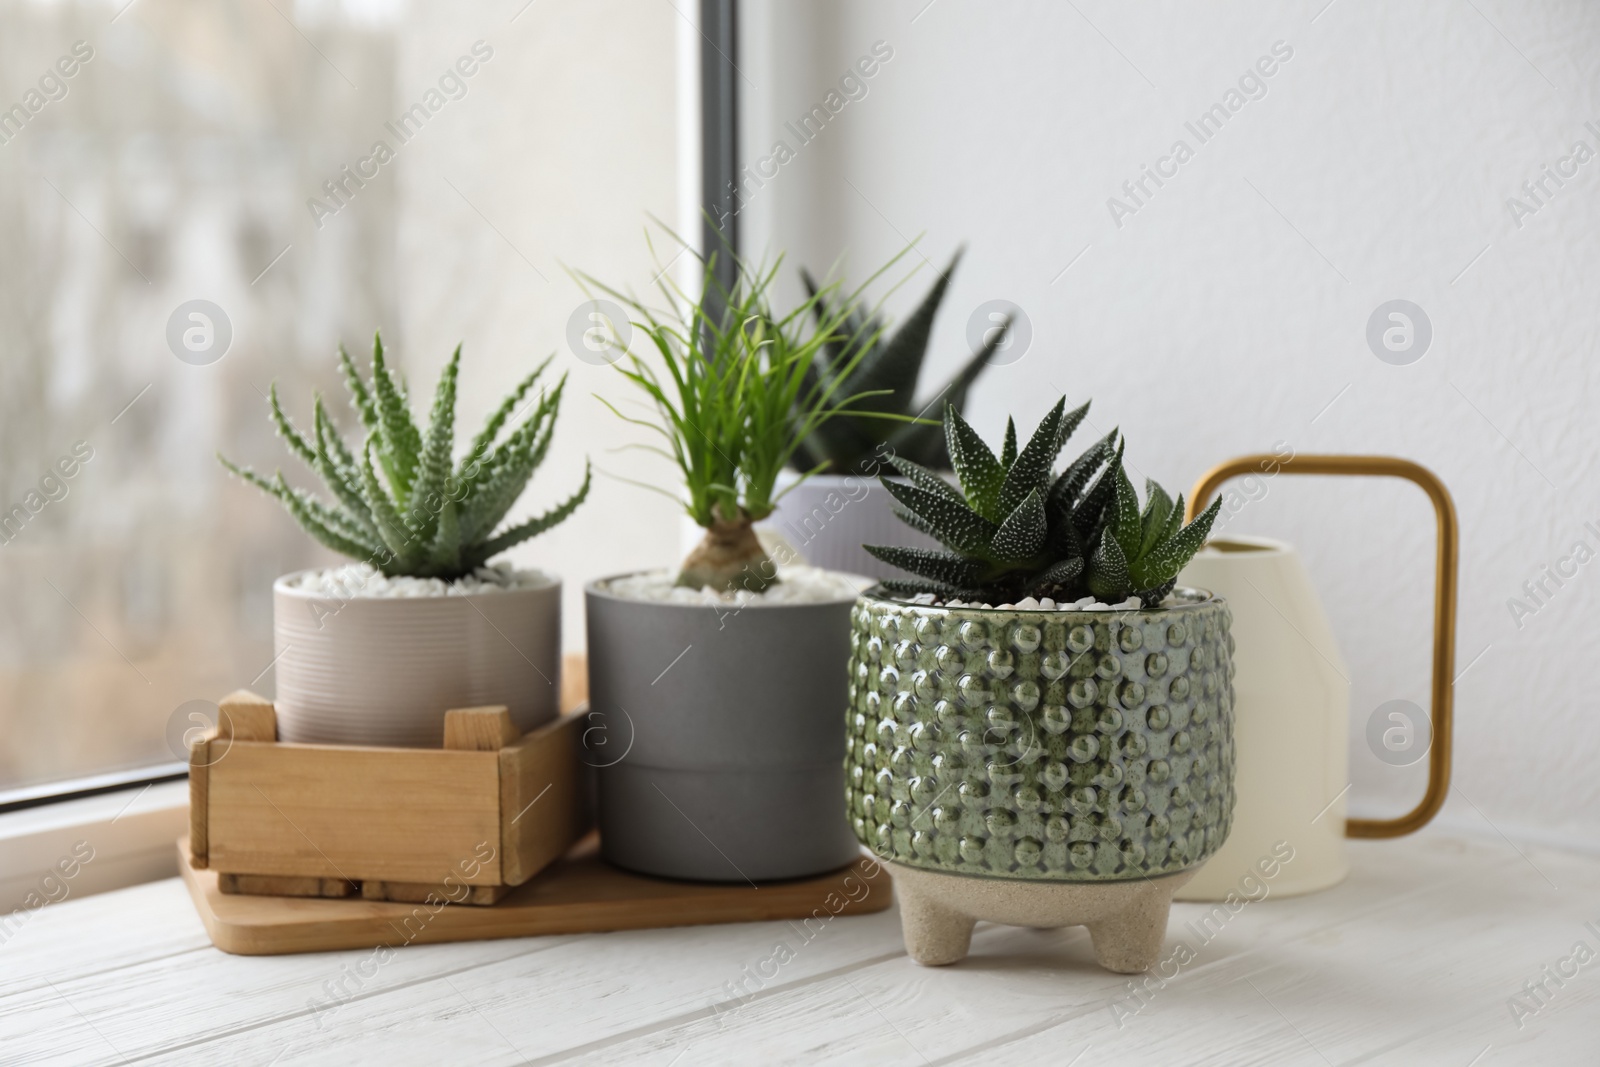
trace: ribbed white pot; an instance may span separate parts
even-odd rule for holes
[[[902,522],[892,512],[893,499],[875,477],[821,474],[812,476],[782,495],[773,514],[761,524],[779,533],[812,566],[880,578],[908,576],[865,552],[863,544],[895,545],[939,549],[938,543]],[[779,490],[791,486],[797,476],[787,471],[779,478]]]
[[[443,716],[450,708],[506,704],[516,725],[525,732],[557,716],[560,685],[560,581],[541,586],[455,596],[334,598],[290,586],[299,574],[280,577],[273,587],[276,662],[276,707],[280,741],[410,747],[440,747],[443,742]]]

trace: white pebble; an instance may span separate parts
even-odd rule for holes
[[[1142,606],[1140,598],[1136,596],[1132,596],[1122,602],[1111,606],[1113,610],[1140,610]]]
[[[1017,609],[1028,610],[1037,610],[1040,606],[1040,602],[1035,598],[1030,596],[1022,599],[1016,605]]]
[[[448,582],[441,579],[404,576],[385,576],[370,564],[362,562],[306,572],[291,583],[291,587],[317,595],[341,599],[360,598],[418,598],[471,595],[546,586],[557,580],[541,571],[528,569],[518,570],[503,562],[480,568],[470,575]]]
[[[1056,610],[1056,603],[1052,598],[1046,597],[1039,602],[1039,607],[1044,610]]]
[[[732,605],[788,603],[821,603],[853,598],[873,582],[863,577],[807,566],[779,567],[779,582],[759,594],[741,589],[732,594],[721,594],[709,588],[693,589],[675,586],[676,572],[663,570],[625,576],[606,583],[605,589],[614,595],[633,600],[710,605]]]

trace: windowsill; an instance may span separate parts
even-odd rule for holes
[[[28,897],[63,900],[62,893],[74,898],[176,875],[174,842],[188,830],[188,782],[180,780],[133,788],[0,814],[0,914],[30,906]],[[54,872],[63,858],[78,869],[69,880]],[[85,849],[73,850],[82,841],[93,849],[92,860],[80,862]]]

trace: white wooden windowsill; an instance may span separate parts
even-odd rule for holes
[[[0,916],[28,906],[29,898],[74,900],[109,890],[173,876],[176,872],[174,840],[188,831],[188,782],[179,780],[48,804],[0,814]],[[79,843],[86,843],[93,857],[58,887],[44,881],[62,860],[70,860],[76,847],[84,855]],[[5,975],[3,949],[0,945],[0,975]]]
[[[1208,905],[1176,904],[1168,932],[1168,951],[1186,941],[1195,956],[1135,1014],[1130,979],[1096,969],[1082,929],[1052,932],[979,925],[968,961],[950,968],[921,969],[904,956],[896,911],[835,921],[808,940],[800,926],[783,922],[401,948],[379,968],[366,952],[259,958],[229,957],[210,946],[180,881],[170,879],[47,906],[0,948],[0,1063],[434,1064],[819,1062],[926,1065],[980,1058],[986,1064],[1416,1065],[1593,1064],[1600,1058],[1600,955],[1557,984],[1549,979],[1580,943],[1600,954],[1600,858],[1432,831],[1398,842],[1352,842],[1353,873],[1343,885],[1320,894],[1248,904],[1205,943],[1192,932]],[[1512,998],[1537,1011],[1517,1025]],[[1538,999],[1523,993],[1529,981],[1545,983]]]

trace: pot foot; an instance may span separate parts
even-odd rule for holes
[[[1118,973],[1131,974],[1144,972],[1157,962],[1164,940],[1170,909],[1173,887],[1163,887],[1150,883],[1147,891],[1136,897],[1119,912],[1087,924],[1097,961],[1105,969]]]
[[[1192,871],[1138,881],[1095,883],[1049,883],[947,874],[891,863],[901,910],[903,932],[908,954],[919,964],[937,966],[958,962],[968,955],[974,924],[979,920],[1038,929],[1087,926],[1098,964],[1108,970],[1126,974],[1144,972],[1160,959],[1173,893],[1194,876]]]
[[[908,954],[916,963],[926,966],[941,966],[958,962],[967,956],[976,920],[936,900],[932,895],[900,882],[898,886],[903,935]]]

